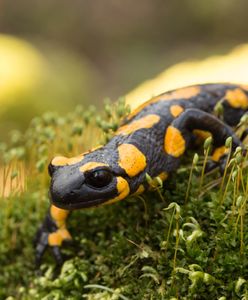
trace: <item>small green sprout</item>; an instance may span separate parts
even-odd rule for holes
[[[220,118],[222,117],[224,112],[223,101],[221,100],[219,101],[218,101],[214,108],[214,112],[216,116]]]
[[[153,279],[156,284],[159,284],[160,282],[160,277],[157,271],[153,268],[149,266],[144,266],[141,271],[144,273],[140,276],[140,278],[144,278],[145,277]]]

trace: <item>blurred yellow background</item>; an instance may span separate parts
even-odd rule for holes
[[[155,95],[177,87],[195,83],[227,81],[248,83],[248,57],[246,13],[248,9],[248,2],[244,0],[238,2],[233,0],[207,1],[196,1],[190,0],[178,1],[160,0],[136,2],[128,0],[124,2],[114,0],[78,1],[70,2],[65,0],[41,1],[22,0],[21,2],[2,0],[0,6],[0,140],[7,140],[9,131],[16,129],[24,130],[34,116],[48,110],[63,112],[72,110],[77,104],[89,105],[94,104],[100,108],[105,97],[110,97],[113,101],[120,96],[126,95],[127,102],[133,107]]]
[[[230,82],[244,84],[248,84],[248,43],[234,48],[229,54],[219,56],[212,56],[202,60],[191,61],[187,61],[176,64],[158,75],[154,78],[143,83],[126,95],[126,101],[134,108],[151,97],[162,93],[167,90],[171,90],[176,88],[200,83],[223,82]]]

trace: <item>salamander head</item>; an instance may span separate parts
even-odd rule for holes
[[[125,179],[105,161],[103,155],[93,155],[93,152],[88,155],[71,158],[59,157],[55,157],[51,162],[49,166],[49,173],[51,177],[51,184],[50,188],[51,200],[54,205],[61,208],[70,210],[93,206],[97,206],[104,203],[111,203],[125,198],[130,193],[129,185],[126,179]]]

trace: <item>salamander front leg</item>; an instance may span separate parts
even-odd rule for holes
[[[63,263],[63,258],[60,249],[64,241],[71,241],[71,236],[69,232],[66,227],[66,220],[69,214],[69,211],[58,208],[53,205],[51,205],[47,214],[42,224],[38,230],[35,239],[34,243],[36,248],[36,266],[39,267],[41,263],[43,255],[48,247],[50,247],[57,263],[60,265]]]

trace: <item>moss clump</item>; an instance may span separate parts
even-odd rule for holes
[[[48,178],[45,168],[51,157],[60,152],[68,156],[78,154],[97,144],[98,140],[108,139],[117,127],[119,120],[126,112],[122,101],[115,111],[105,108],[106,115],[92,118],[95,114],[93,107],[86,111],[80,107],[64,117],[49,113],[33,120],[26,134],[13,133],[10,146],[2,145],[2,165],[5,171],[5,185],[12,184],[16,193],[10,193],[9,197],[0,199],[0,262],[2,271],[0,275],[0,299],[88,299],[92,300],[101,299],[235,299],[248,299],[248,224],[245,218],[247,214],[248,178],[247,157],[243,157],[239,148],[230,159],[224,178],[219,178],[218,170],[206,175],[203,171],[210,143],[205,144],[205,148],[199,150],[199,156],[188,155],[179,170],[163,184],[159,179],[152,180],[154,189],[140,197],[134,198],[109,206],[93,209],[73,212],[69,224],[69,228],[74,237],[74,243],[62,249],[66,260],[61,270],[56,269],[54,262],[48,251],[44,258],[44,265],[39,273],[34,269],[33,238],[48,206],[47,190],[48,186]],[[20,174],[19,165],[25,166],[25,176]],[[96,140],[92,141],[92,131],[95,131]],[[10,188],[4,186],[5,191]],[[96,123],[103,129],[99,129]]]

